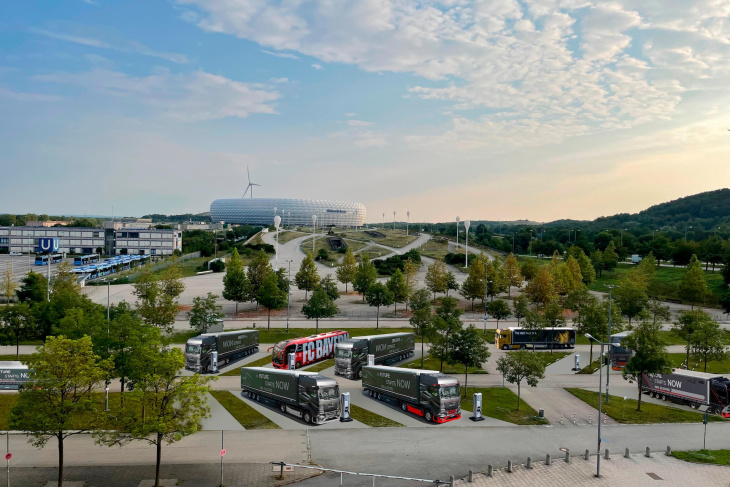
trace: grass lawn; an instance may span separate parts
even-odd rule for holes
[[[239,422],[246,430],[261,429],[280,429],[279,426],[271,421],[242,400],[236,397],[230,391],[210,391],[210,394]]]
[[[301,369],[310,372],[320,372],[330,367],[334,367],[334,358],[328,359],[317,363],[307,367],[304,367]]]
[[[418,249],[420,254],[434,259],[438,259],[442,260],[448,252],[448,245],[446,241],[442,243],[431,239],[425,243]]]
[[[313,258],[314,256],[315,258],[320,250],[325,250],[329,253],[330,261],[328,262],[334,262],[336,266],[339,260],[340,261],[344,254],[340,254],[332,250],[332,249],[326,238],[319,234],[318,234],[315,241]],[[367,244],[356,240],[344,239],[347,244],[351,249],[353,253],[365,247]],[[306,252],[312,252],[312,237],[305,239],[301,242],[301,249]]]
[[[20,354],[18,359],[16,359],[16,354],[8,354],[6,355],[0,355],[0,361],[14,361],[18,360],[23,363],[26,363],[29,356],[29,355]]]
[[[706,373],[714,373],[721,374],[730,373],[730,358],[726,358],[725,360],[719,361],[708,361]],[[696,371],[705,372],[704,363],[701,358],[690,353],[690,361],[689,368]],[[671,361],[672,367],[679,367],[686,361],[686,353],[670,353],[669,356]]]
[[[279,232],[279,243],[282,244],[286,243],[294,239],[305,236],[312,235],[303,232],[291,230],[292,231],[285,231]]]
[[[617,396],[613,396],[608,405],[604,403],[602,407],[604,412],[619,423],[634,424],[675,423],[702,423],[703,414],[699,412],[694,412],[672,407],[648,403],[642,400],[641,411],[637,411],[637,399],[627,399],[624,412],[624,401]],[[598,393],[577,388],[565,388],[568,392],[592,406],[598,409]],[[709,421],[724,421],[719,416],[709,415]]]
[[[391,253],[391,250],[385,248],[380,246],[373,246],[365,250],[360,251],[356,253],[356,257],[360,258],[363,256],[367,256],[369,260],[379,259]]]
[[[9,413],[13,406],[14,407],[17,402],[18,398],[18,394],[2,393],[4,394],[0,394],[0,430],[4,430],[7,431],[9,426]]]
[[[268,355],[252,362],[244,365],[241,367],[261,367],[272,363],[271,355]],[[240,367],[236,367],[226,372],[219,375],[223,376],[240,376]]]
[[[461,405],[462,409],[473,411],[473,393],[482,393],[482,413],[486,416],[512,423],[522,425],[550,424],[545,418],[539,418],[538,413],[523,400],[520,399],[519,411],[516,410],[517,406],[517,395],[507,388],[498,387],[484,388],[469,387],[465,398],[462,391]]]
[[[592,374],[597,371],[600,363],[600,357],[595,359],[592,362],[586,366],[584,366],[581,370],[576,373],[581,374]]]
[[[414,241],[417,238],[411,234],[407,236],[405,230],[382,230],[376,230],[385,234],[386,238],[374,238],[364,235],[368,237],[379,244],[395,248],[400,248]]]
[[[355,405],[351,403],[350,408],[350,415],[353,419],[358,421],[371,427],[403,427],[404,425],[390,419],[384,417]]]
[[[561,352],[553,351],[551,354],[548,350],[547,352],[536,352],[543,363],[546,366],[550,365],[572,354],[572,352]]]
[[[424,358],[423,367],[421,367],[421,359],[416,359],[398,367],[431,370],[437,370],[438,372],[441,363],[439,359],[438,359],[429,355]],[[443,373],[448,374],[461,374],[465,373],[463,365],[457,364],[449,364],[444,361],[443,366]],[[488,374],[488,372],[479,367],[468,367],[468,374]]]
[[[719,465],[730,466],[730,450],[708,450],[686,451],[673,451],[671,455],[678,459],[694,463],[716,464]]]

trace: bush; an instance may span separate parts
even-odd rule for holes
[[[464,258],[464,254],[453,253],[449,253],[445,255],[444,260],[445,263],[450,265],[463,266],[465,262]],[[469,254],[468,258],[468,262],[471,263],[477,256],[473,254]]]
[[[405,261],[410,260],[416,263],[421,263],[420,253],[414,249],[402,255],[395,255],[385,259],[377,259],[372,261],[372,263],[375,267],[379,275],[391,276],[399,268],[403,273],[404,269]]]
[[[225,268],[225,263],[221,260],[215,260],[217,261],[213,261],[210,265],[210,269],[214,272],[223,272]]]
[[[324,260],[329,260],[329,255],[328,251],[324,249],[320,249],[318,252],[317,257],[314,259],[319,261]]]
[[[267,253],[271,254],[275,253],[275,247],[269,244],[265,244],[250,244],[243,246],[239,247],[239,253],[245,253],[246,255],[250,255],[260,250],[264,250]]]

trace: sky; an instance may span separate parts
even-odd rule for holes
[[[213,199],[241,197],[246,188],[249,167],[255,197],[283,197],[357,201],[366,205],[369,223],[410,215],[410,221],[509,220],[589,219],[622,212],[635,212],[678,197],[730,186],[730,0],[418,0],[126,0],[4,1],[0,7],[0,213],[95,214],[132,216],[207,212]]]

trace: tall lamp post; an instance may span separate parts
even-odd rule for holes
[[[599,407],[598,428],[597,451],[597,456],[596,477],[600,477],[600,460],[601,456],[600,452],[601,448],[601,425],[602,403],[602,367],[599,367]],[[603,356],[604,345],[611,345],[600,341],[595,338],[589,334],[584,334],[588,339],[597,343],[601,345],[601,356]]]
[[[407,237],[409,234],[409,225],[410,211],[407,211]]]
[[[291,284],[291,263],[293,262],[293,258],[292,260],[285,260],[288,264],[288,279],[287,302],[287,321],[286,326],[287,334],[289,331],[289,326],[290,310],[289,305],[290,307]]]
[[[312,215],[313,231],[313,245],[312,243],[313,249],[313,256],[314,254],[315,249],[316,229],[316,224],[317,218],[316,214],[314,215]]]
[[[470,224],[470,220],[466,220],[464,221],[465,231],[465,240],[466,244],[465,251],[466,251],[465,256],[465,267],[468,268],[468,237]]]
[[[608,339],[609,343],[608,352],[608,362],[606,367],[607,373],[606,392],[606,396],[605,403],[608,404],[610,396],[609,388],[610,382],[610,357],[611,347],[610,343],[612,343],[611,334],[611,322],[612,300],[612,289],[620,286],[614,285],[609,284],[604,286],[609,289],[609,303],[608,326]]]
[[[459,234],[459,228],[460,218],[458,215],[455,220],[456,220],[456,246],[458,250]]]
[[[274,218],[274,225],[276,229],[276,241],[275,258],[275,262],[278,263],[278,253],[279,233],[279,229],[281,221],[281,217],[277,214]]]
[[[393,222],[393,230],[395,230],[395,222],[396,216],[396,212],[394,209],[393,214],[394,219]]]

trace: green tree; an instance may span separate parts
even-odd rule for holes
[[[218,295],[208,292],[206,297],[197,297],[193,298],[193,305],[191,309],[187,314],[190,326],[194,330],[200,333],[206,333],[210,326],[214,325],[218,319],[223,319],[222,306],[216,304],[216,300]]]
[[[416,290],[418,285],[417,277],[417,273],[420,268],[420,264],[407,259],[404,263],[403,275],[406,282],[407,290],[408,300],[406,300],[406,311],[408,310],[408,306],[410,298]]]
[[[21,281],[21,286],[16,292],[19,301],[24,302],[37,303],[45,301],[47,298],[47,281],[40,273],[36,273],[29,271]]]
[[[354,282],[357,274],[357,265],[355,257],[350,247],[348,246],[344,255],[342,264],[336,269],[336,276],[338,281],[346,285],[346,294],[347,292],[349,283]]]
[[[365,293],[365,299],[369,306],[373,307],[377,307],[376,322],[376,328],[379,328],[379,310],[381,306],[388,306],[393,303],[393,293],[384,284],[376,282],[377,283],[372,284]]]
[[[136,357],[136,364],[139,372],[128,400],[132,404],[119,411],[115,429],[98,431],[96,435],[99,443],[111,446],[125,444],[133,440],[143,441],[156,447],[156,459],[155,486],[159,485],[160,468],[163,443],[171,444],[200,430],[202,420],[209,416],[210,409],[207,403],[207,394],[210,390],[209,383],[216,377],[207,377],[197,374],[190,376],[178,376],[180,369],[184,368],[185,359],[182,350],[175,348],[158,349],[144,357]]]
[[[509,284],[505,267],[501,263],[500,259],[494,259],[489,261],[485,264],[487,284],[487,293],[491,300],[497,295],[508,290],[509,288]]]
[[[491,317],[497,321],[496,326],[499,329],[499,321],[507,319],[511,316],[511,310],[508,304],[504,300],[498,299],[487,304],[487,312]]]
[[[488,345],[482,336],[478,332],[474,325],[469,325],[469,327],[457,330],[453,335],[451,341],[450,360],[465,366],[465,377],[464,396],[466,397],[468,386],[468,367],[481,367],[482,363],[486,362],[491,355],[488,349]]]
[[[448,279],[446,267],[443,261],[436,259],[432,264],[428,266],[425,278],[426,287],[432,292],[435,300],[436,293],[448,293]]]
[[[366,256],[363,256],[359,263],[355,279],[353,282],[353,288],[363,296],[363,302],[365,302],[365,295],[370,286],[376,282],[377,278],[377,271],[375,267]]]
[[[260,290],[263,285],[264,280],[269,273],[273,272],[272,268],[269,262],[269,258],[264,250],[259,250],[254,256],[247,269],[248,291],[248,301],[256,301],[256,308],[258,311],[259,302],[258,298]]]
[[[524,278],[521,272],[519,264],[516,258],[512,252],[506,259],[505,266],[505,271],[508,284],[508,297],[511,297],[511,287],[521,287],[524,281]]]
[[[397,268],[385,285],[389,289],[393,296],[393,302],[395,307],[394,311],[397,313],[397,305],[399,302],[404,303],[408,300],[408,287],[404,276],[400,269]]]
[[[648,315],[652,318],[652,322],[656,324],[661,321],[662,322],[666,322],[670,320],[671,316],[670,307],[664,304],[660,301],[656,299],[652,299],[652,300],[648,302],[646,307]]]
[[[462,311],[458,306],[458,301],[452,297],[445,297],[441,300],[441,304],[436,308],[433,320],[434,338],[437,338],[436,342],[432,343],[431,354],[440,359],[440,371],[443,371],[443,360],[449,358],[450,339],[453,333],[464,328],[460,318]]]
[[[447,298],[449,295],[449,291],[454,290],[458,290],[459,286],[455,276],[452,271],[447,271],[446,276],[446,294]]]
[[[609,271],[613,271],[616,267],[619,261],[619,257],[616,251],[614,242],[612,240],[608,245],[603,252],[604,269]]]
[[[552,273],[550,271],[549,267],[545,266],[540,269],[537,274],[528,284],[525,289],[525,294],[530,301],[536,305],[540,305],[544,306],[548,303],[556,299],[556,295],[554,281]]]
[[[139,314],[146,323],[156,326],[166,333],[171,333],[178,310],[178,298],[185,288],[182,279],[182,275],[178,267],[173,265],[158,275],[152,273],[149,267],[145,267],[141,275],[133,284],[133,293],[137,298],[136,307]]]
[[[621,310],[624,316],[628,317],[630,327],[633,319],[640,316],[645,312],[649,299],[642,284],[634,280],[628,276],[620,281],[620,285],[612,291],[613,298]]]
[[[270,330],[270,320],[271,310],[273,309],[277,310],[282,309],[287,306],[287,293],[281,290],[278,284],[277,275],[272,271],[265,277],[261,287],[259,288],[258,302],[267,309],[267,330]]]
[[[484,303],[486,290],[485,284],[486,274],[486,269],[484,264],[481,259],[474,259],[474,261],[469,268],[469,273],[461,287],[460,294],[465,298],[471,301],[472,312],[474,308],[474,300],[480,298]]]
[[[20,303],[13,306],[7,306],[0,308],[0,344],[5,345],[16,345],[16,360],[19,360],[19,344],[20,340],[30,338],[35,334],[34,319],[30,306],[26,303]]]
[[[513,300],[513,316],[518,319],[518,327],[521,323],[521,320],[526,317],[529,312],[529,302],[527,296],[522,294]]]
[[[318,333],[318,320],[321,318],[330,318],[336,315],[339,311],[339,309],[325,290],[320,287],[313,291],[312,298],[302,307],[302,314],[308,319],[316,319],[316,333]]]
[[[596,272],[590,259],[581,248],[580,251],[576,259],[580,269],[582,280],[584,284],[588,285],[595,281],[596,277]]]
[[[680,298],[684,301],[689,302],[693,309],[695,305],[703,305],[709,294],[707,287],[705,276],[700,263],[696,255],[692,255],[690,262],[687,266],[686,270],[678,289]]]
[[[589,334],[604,342],[608,342],[609,338],[608,333],[608,325],[609,305],[612,307],[611,312],[611,334],[621,332],[624,328],[625,323],[622,317],[622,313],[620,307],[615,302],[611,304],[607,301],[600,301],[595,298],[586,302],[578,311],[578,317],[574,320],[578,325],[578,331],[582,334]],[[593,349],[593,343],[591,340],[590,347],[589,364],[592,363]]]
[[[430,336],[433,332],[432,321],[432,316],[429,291],[425,289],[421,289],[416,291],[411,295],[409,300],[411,308],[413,314],[408,322],[414,327],[416,334],[421,338],[422,351],[421,368],[423,368],[424,356],[424,341],[426,336]]]
[[[726,253],[725,248],[725,241],[721,238],[715,235],[710,236],[701,243],[701,254],[706,263],[705,271],[708,269],[708,264],[712,264],[713,270],[714,272],[716,264],[723,262]]]
[[[531,387],[537,387],[539,380],[544,378],[544,374],[546,366],[538,355],[530,353],[525,350],[519,350],[504,354],[497,360],[497,369],[504,377],[506,381],[517,385],[518,391],[517,412],[520,407],[521,383],[524,380]]]
[[[724,332],[718,323],[705,313],[706,316],[703,318],[694,334],[693,341],[693,353],[697,356],[701,358],[704,364],[704,372],[707,372],[707,367],[708,361],[720,361],[725,360],[728,356],[724,339]]]
[[[637,267],[637,272],[641,275],[647,289],[653,280],[655,276],[657,269],[656,259],[655,259],[653,254],[651,252],[643,258]]]
[[[337,300],[339,297],[339,291],[335,282],[329,274],[325,278],[320,281],[320,288],[322,288],[333,301]]]
[[[234,247],[227,262],[226,272],[223,278],[224,289],[222,294],[224,299],[235,302],[235,312],[234,316],[237,316],[238,307],[239,303],[247,300],[250,294],[248,280],[243,263],[239,255],[238,250]]]
[[[697,310],[681,310],[678,314],[677,320],[672,326],[672,332],[677,336],[685,341],[686,355],[685,368],[689,368],[690,349],[694,340],[694,335],[700,327],[702,322],[708,319],[712,319],[703,311],[699,309]]]
[[[307,253],[306,257],[302,262],[300,269],[295,276],[295,280],[294,280],[299,290],[305,290],[305,301],[308,297],[308,292],[312,291],[320,284],[320,277],[318,273],[313,259],[311,254]]]
[[[623,377],[636,381],[638,390],[638,402],[637,411],[641,411],[642,381],[643,376],[647,374],[670,373],[670,361],[666,349],[666,344],[660,333],[660,326],[646,321],[637,326],[635,330],[622,342],[622,347],[631,349],[634,353],[623,370]]]
[[[537,274],[539,270],[536,262],[531,258],[524,261],[520,267],[520,271],[522,275],[528,282],[534,278]]]
[[[104,417],[98,403],[93,400],[92,391],[101,384],[111,366],[108,362],[102,361],[93,353],[91,338],[85,337],[78,340],[72,340],[62,337],[48,337],[44,346],[38,347],[38,352],[31,355],[28,361],[31,381],[29,386],[20,390],[17,403],[10,412],[10,428],[23,431],[29,436],[29,442],[36,448],[43,448],[51,438],[56,438],[58,445],[58,486],[63,486],[64,468],[64,440],[70,436],[92,430],[100,426]]]
[[[10,303],[11,298],[15,296],[18,286],[14,279],[14,275],[10,266],[5,268],[5,274],[3,278],[2,282],[0,282],[0,293],[5,299],[5,303]]]
[[[602,272],[605,268],[605,261],[604,256],[602,251],[598,250],[594,250],[590,255],[590,259],[594,270],[598,272],[598,277],[602,277]]]

